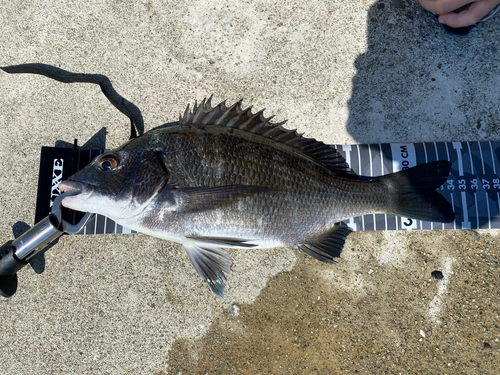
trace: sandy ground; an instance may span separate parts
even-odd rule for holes
[[[213,298],[190,264],[181,246],[142,235],[64,237],[42,257],[43,267],[26,267],[19,273],[20,289],[11,299],[0,299],[2,374],[375,374],[496,374],[500,365],[500,304],[497,230],[355,233],[348,238],[340,266],[325,265],[285,248],[266,251],[230,251],[233,263],[225,298]],[[213,93],[215,99],[233,101],[241,98],[280,120],[289,119],[288,126],[330,144],[426,141],[466,141],[497,140],[500,126],[500,85],[499,16],[476,29],[466,38],[451,37],[414,1],[313,0],[128,1],[97,0],[88,2],[37,1],[1,3],[0,65],[41,62],[75,72],[106,74],[117,90],[142,110],[146,130],[176,119],[186,105]],[[62,141],[84,143],[103,127],[107,129],[107,148],[117,147],[128,138],[128,120],[105,99],[97,86],[86,84],[63,84],[40,76],[0,74],[0,189],[1,209],[0,232],[6,242],[26,224],[33,225],[40,149]],[[241,308],[239,316],[230,315],[227,309],[235,303]],[[433,270],[443,271],[443,280],[430,277]]]

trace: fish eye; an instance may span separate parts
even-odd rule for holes
[[[115,170],[118,166],[119,162],[118,158],[114,155],[110,154],[111,155],[105,155],[100,158],[97,164],[98,167],[103,171],[110,171]]]

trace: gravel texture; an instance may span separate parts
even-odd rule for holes
[[[0,299],[2,374],[355,374],[496,374],[500,363],[499,239],[497,230],[355,233],[349,237],[339,266],[325,265],[287,249],[260,251],[230,251],[233,263],[225,298],[214,298],[196,274],[180,245],[141,235],[66,236],[19,274],[19,291],[10,299]],[[106,74],[118,92],[142,109],[146,130],[177,119],[186,105],[213,93],[215,100],[239,100],[289,121],[287,126],[328,143],[355,143],[498,140],[500,125],[500,83],[499,16],[480,26],[465,38],[449,36],[415,0],[371,1],[354,0],[310,1],[283,0],[113,1],[37,1],[1,3],[0,65],[41,62],[75,72]],[[64,84],[40,76],[0,74],[0,209],[0,232],[6,242],[33,223],[41,146],[87,141],[103,127],[107,132],[106,147],[116,147],[128,138],[129,121],[106,100],[96,85]],[[237,304],[239,315],[228,312]]]

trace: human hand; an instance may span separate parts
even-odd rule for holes
[[[500,3],[500,0],[477,0],[473,1],[469,0],[419,0],[420,4],[426,9],[439,15],[438,21],[453,28],[458,28],[472,25],[478,22]],[[470,4],[469,8],[459,13],[452,12],[455,10],[467,4]]]

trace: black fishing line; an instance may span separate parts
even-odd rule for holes
[[[95,74],[74,73],[49,65],[36,63],[28,64],[14,65],[0,68],[8,73],[23,73],[38,74],[65,83],[75,83],[73,82],[98,84],[106,98],[119,110],[129,118],[131,122],[130,135],[130,140],[144,133],[144,122],[141,112],[138,107],[118,94],[113,87],[110,80],[105,75]]]

